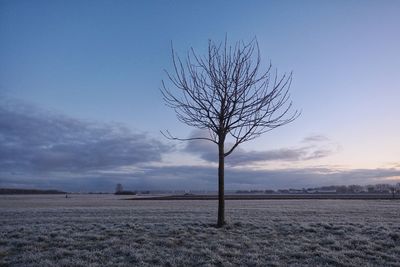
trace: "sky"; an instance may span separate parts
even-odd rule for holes
[[[198,131],[180,123],[172,110],[164,104],[160,91],[162,80],[168,81],[165,71],[172,71],[171,46],[183,58],[191,47],[202,56],[207,50],[208,39],[220,43],[226,35],[230,44],[240,40],[247,42],[257,37],[263,68],[271,64],[279,75],[294,72],[290,90],[293,107],[301,111],[301,116],[291,124],[283,126],[239,147],[227,160],[226,189],[259,189],[298,188],[328,185],[392,183],[400,182],[400,143],[398,139],[400,128],[400,83],[399,79],[400,61],[400,1],[126,1],[44,1],[0,0],[0,187],[53,188],[76,192],[93,191],[113,191],[117,182],[132,190],[213,190],[217,188],[216,147],[212,144],[197,142],[172,142],[162,136],[159,130],[168,130],[177,136],[184,138],[195,135]]]

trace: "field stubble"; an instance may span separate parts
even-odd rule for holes
[[[121,200],[112,195],[74,195],[66,200],[62,195],[42,195],[40,196],[0,196],[0,266],[220,266],[277,266],[288,265],[299,266],[306,265],[319,266],[323,265],[342,266],[400,266],[400,202],[387,200],[263,200],[227,201],[226,213],[228,224],[223,229],[214,228],[217,203],[209,200],[181,201],[135,201]]]

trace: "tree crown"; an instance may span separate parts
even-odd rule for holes
[[[300,114],[297,110],[289,114],[292,107],[289,92],[292,79],[292,73],[278,77],[277,72],[273,75],[271,74],[272,64],[265,70],[261,71],[261,61],[258,43],[255,38],[248,43],[238,42],[233,46],[227,44],[227,38],[224,43],[216,44],[210,40],[208,44],[208,52],[206,56],[199,57],[192,47],[188,53],[185,61],[182,61],[172,48],[172,57],[174,69],[173,73],[166,72],[170,81],[179,92],[172,92],[163,81],[161,91],[166,104],[174,109],[180,121],[190,126],[208,130],[210,137],[198,137],[183,139],[174,137],[168,132],[164,135],[171,139],[178,140],[186,140],[201,139],[210,141],[217,144],[224,143],[227,137],[234,139],[233,144],[225,153],[227,157],[239,144],[253,139],[275,128],[289,123],[296,119]]]

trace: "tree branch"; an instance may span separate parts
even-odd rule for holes
[[[202,137],[183,138],[180,138],[174,137],[167,129],[165,134],[163,131],[160,131],[161,134],[166,138],[170,140],[185,141],[199,140],[203,140],[210,141],[216,144],[218,143],[214,140],[210,138]]]

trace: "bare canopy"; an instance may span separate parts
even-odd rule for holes
[[[270,130],[289,123],[296,119],[299,115],[298,111],[291,112],[292,106],[289,94],[289,90],[292,79],[292,73],[278,77],[277,73],[271,75],[272,64],[262,71],[260,54],[258,42],[254,39],[248,43],[238,42],[233,46],[228,45],[226,38],[224,42],[219,44],[209,41],[208,46],[208,53],[204,56],[198,56],[192,47],[188,53],[185,61],[180,60],[172,48],[172,57],[174,69],[173,73],[166,72],[169,79],[177,90],[171,91],[163,81],[161,91],[166,104],[175,110],[179,120],[188,125],[201,129],[208,130],[209,135],[190,138],[178,138],[167,132],[163,133],[167,138],[175,140],[205,140],[210,141],[218,145],[219,157],[219,201],[218,226],[225,224],[224,217],[224,158],[232,153],[238,145],[251,140]],[[225,142],[229,139],[229,147],[225,148]]]

